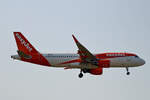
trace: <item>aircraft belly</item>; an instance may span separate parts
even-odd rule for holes
[[[66,63],[65,65],[64,62],[67,62],[75,59],[48,59],[48,60],[52,67],[59,67],[57,68],[61,67],[62,69],[62,67],[73,68],[78,68],[82,69],[87,68],[88,69],[97,68],[97,66],[90,64],[80,64],[80,62]]]
[[[122,57],[118,58],[114,58],[110,59],[110,67],[125,67],[123,66],[127,65],[127,63],[124,58],[120,58]]]
[[[52,66],[57,67],[61,67],[74,68],[80,68],[80,66],[81,68],[80,63],[73,63],[69,64],[55,64]]]
[[[60,59],[48,58],[48,62],[50,63],[52,67],[62,67],[75,68],[80,68],[81,67],[79,62],[71,63],[64,64],[62,63],[67,62],[75,59]]]
[[[130,57],[125,57],[127,58],[123,57],[118,57],[120,58],[114,58],[110,59],[110,67],[136,67],[134,63]]]

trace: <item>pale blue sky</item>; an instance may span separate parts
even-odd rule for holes
[[[1,35],[0,40],[1,49],[0,56],[1,63],[0,70],[0,99],[3,100],[70,100],[95,100],[99,99],[104,100],[150,100],[150,73],[150,65],[149,61],[150,51],[150,45],[149,47],[150,39],[150,1],[148,0],[0,0],[0,31]],[[100,76],[93,76],[89,74],[85,75],[83,79],[79,79],[78,76],[79,70],[67,70],[51,68],[41,66],[17,61],[11,60],[9,55],[16,54],[17,47],[12,32],[14,31],[21,31],[28,39],[40,52],[47,53],[53,53],[57,52],[68,53],[77,53],[77,48],[71,36],[73,34],[77,37],[79,41],[87,47],[92,53],[113,52],[130,52],[138,54],[141,57],[146,60],[146,64],[144,66],[130,69],[131,75],[126,77],[126,69],[104,69],[104,74]]]

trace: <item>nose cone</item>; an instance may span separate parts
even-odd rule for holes
[[[142,59],[140,59],[139,64],[141,66],[145,64],[145,61]]]

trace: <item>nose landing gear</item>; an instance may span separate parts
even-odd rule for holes
[[[128,67],[126,67],[127,73],[125,74],[130,75],[130,73]]]

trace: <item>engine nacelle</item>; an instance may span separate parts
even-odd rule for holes
[[[103,68],[107,68],[110,67],[110,61],[108,60],[99,60],[98,66],[100,66],[98,68],[94,69],[90,69],[89,72],[90,73],[94,75],[99,75],[103,74]]]
[[[90,69],[89,73],[93,74],[94,75],[101,75],[103,73],[103,69],[104,68],[100,67],[95,69]]]
[[[99,62],[98,66],[104,68],[109,68],[110,66],[110,61],[108,60],[99,60]]]

